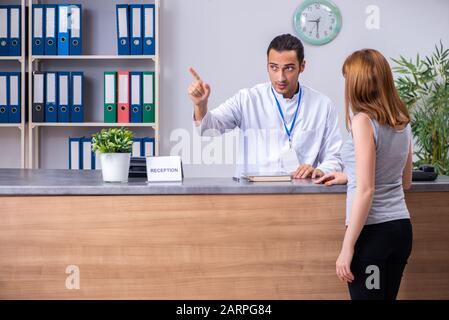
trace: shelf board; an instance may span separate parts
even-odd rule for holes
[[[1,60],[6,61],[12,61],[16,60],[17,61],[21,61],[22,59],[22,57],[20,56],[0,56],[0,62]]]
[[[32,122],[32,127],[123,127],[150,127],[155,128],[157,124],[153,123],[114,123],[92,122],[76,123],[44,122],[34,122],[33,124]]]
[[[30,58],[34,61],[35,60],[140,60],[147,59],[155,61],[156,56],[152,55],[41,55],[39,56],[33,56]]]
[[[20,123],[0,123],[0,128],[4,127],[5,128],[21,128],[22,126],[22,124]]]

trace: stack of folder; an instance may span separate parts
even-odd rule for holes
[[[84,122],[84,111],[83,92],[84,72],[36,72],[33,73],[33,95],[32,118],[32,122]]]
[[[0,56],[21,56],[21,5],[0,5]]]
[[[141,138],[134,138],[133,140],[132,157],[142,157],[155,156],[155,139],[151,137],[145,137]]]
[[[104,122],[109,123],[155,123],[155,72],[150,71],[142,72],[118,72],[112,71],[104,73]]]
[[[21,123],[21,93],[21,73],[17,72],[0,72],[0,123]]]
[[[32,55],[81,55],[82,51],[82,6],[79,4],[66,4],[62,5],[52,4],[34,4],[32,11]]]
[[[116,6],[117,35],[118,53],[120,55],[155,55],[156,48],[155,33],[155,5],[153,4],[135,5],[121,4]]]
[[[99,163],[99,157],[96,157],[96,154],[92,150],[92,138],[88,138],[84,137],[75,138],[69,137],[69,170],[95,170]]]
[[[69,137],[68,141],[69,147],[69,170],[96,170],[101,169],[100,155],[92,151],[92,138],[88,137]],[[134,157],[140,157],[155,156],[155,139],[150,137],[145,137],[141,138],[134,138],[131,156]]]

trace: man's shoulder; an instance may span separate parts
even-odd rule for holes
[[[326,95],[310,87],[305,85],[301,85],[302,88],[307,95],[312,99],[320,103],[331,105],[332,105],[331,99]]]
[[[263,82],[265,83],[260,83],[248,88],[241,89],[239,92],[242,94],[244,94],[250,96],[256,95],[260,95],[260,93],[265,93],[270,91],[271,86],[269,82]]]
[[[234,99],[238,99],[240,101],[253,101],[257,100],[262,99],[270,92],[270,87],[271,89],[270,83],[260,83],[251,87],[243,88],[237,91],[235,95],[233,97]]]

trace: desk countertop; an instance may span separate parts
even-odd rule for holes
[[[147,183],[145,178],[130,178],[128,183],[103,183],[100,171],[41,170],[15,169],[0,169],[0,196],[39,195],[43,196],[60,195],[172,195],[221,194],[297,194],[320,193],[346,193],[346,186],[342,185],[329,187],[314,184],[311,180],[295,180],[291,182],[278,182],[252,183],[244,181],[237,182],[230,178],[185,178],[183,182],[177,183]],[[449,192],[449,177],[442,176],[433,182],[414,182],[410,192]]]

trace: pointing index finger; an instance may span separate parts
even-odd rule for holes
[[[189,71],[196,80],[201,81],[202,81],[200,77],[196,71],[191,67],[190,66]]]

